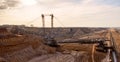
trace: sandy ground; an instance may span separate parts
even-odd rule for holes
[[[44,55],[39,57],[34,58],[28,62],[101,62],[101,59],[102,61],[105,57],[105,54],[103,53],[97,52],[95,49],[95,44],[85,44],[87,45],[76,43],[72,43],[68,44],[60,44],[60,47],[56,49],[61,53],[59,54]],[[95,38],[104,37],[105,34],[101,32],[96,34],[83,37],[84,38]]]
[[[5,46],[0,46],[0,54],[1,52],[0,57],[1,55],[0,60],[3,61],[1,60],[8,62],[100,62],[104,59],[106,58],[106,53],[97,52],[95,49],[95,45],[97,44],[85,44],[87,45],[76,43],[64,44],[60,44],[60,47],[55,48],[45,45],[42,43],[44,41],[41,39],[38,38],[40,37],[24,36],[23,36],[19,35],[21,36],[17,36],[17,38],[11,38],[3,40],[0,40],[0,43],[3,45],[7,45]],[[110,36],[109,33],[106,33],[105,35],[104,31],[99,32],[94,34],[92,34],[82,37],[85,38],[93,38],[106,37],[106,40]],[[114,30],[112,30],[112,33],[117,46],[118,56],[120,56],[120,45],[119,47],[120,43],[120,33],[118,33]],[[11,40],[11,42],[6,41],[8,40]],[[8,45],[14,45],[12,46],[6,46]],[[16,45],[19,43],[21,45]],[[13,41],[14,40],[16,41]]]

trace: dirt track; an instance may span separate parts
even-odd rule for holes
[[[112,29],[112,34],[115,41],[116,47],[118,54],[118,62],[120,62],[120,32],[119,34],[116,30]]]

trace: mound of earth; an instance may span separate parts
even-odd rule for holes
[[[42,38],[43,30],[38,28],[34,28],[20,27],[13,27],[8,29],[6,28],[1,28],[0,31],[0,62],[92,62],[91,58],[92,48],[93,50],[93,45],[89,45],[75,44],[60,44],[60,46],[58,47],[52,47],[45,44],[46,41],[47,40]],[[98,31],[98,29],[78,28],[73,29],[71,28],[56,28],[52,30],[55,32],[51,33],[50,28],[46,29],[46,35],[44,36],[51,36],[49,35],[55,36],[55,40],[62,40],[68,38],[78,38],[82,37],[85,38],[89,38],[88,35],[85,35],[86,34],[92,35],[93,37],[97,37],[99,36],[93,36],[93,34],[96,31]],[[103,35],[102,33],[101,36]],[[83,36],[84,34],[85,36]]]
[[[41,38],[36,36],[30,35],[21,35],[9,33],[10,34],[6,33],[8,34],[2,34],[0,40],[0,54],[1,58],[4,58],[5,61],[10,62],[26,62],[32,58],[36,56],[41,55],[55,53],[55,48],[53,48],[43,44],[44,40]],[[2,60],[4,59],[0,59],[0,61],[4,61]]]
[[[88,59],[89,57],[87,53],[83,52],[71,51],[70,53],[66,53],[62,54],[63,53],[50,54],[41,56],[33,59],[27,62],[89,62]]]

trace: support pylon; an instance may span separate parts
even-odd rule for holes
[[[49,15],[43,14],[41,15],[42,19],[42,24],[44,35],[44,37],[46,33],[45,32],[45,16],[50,16],[51,18],[51,33],[52,35],[52,30],[54,26],[53,19],[54,19],[54,15],[52,14],[47,14]]]

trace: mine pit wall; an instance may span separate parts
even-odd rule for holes
[[[88,54],[84,52],[72,51],[68,54],[66,53],[63,54],[63,53],[58,52],[54,54],[49,54],[40,56],[32,59],[33,60],[27,61],[30,62],[40,62],[38,61],[43,62],[89,62],[88,58],[89,58]]]
[[[31,36],[31,35],[29,36],[22,36],[23,38],[20,37],[16,38],[11,38],[3,40],[0,40],[0,44],[1,42],[2,46],[0,46],[0,56],[8,62],[25,62],[27,61],[35,56],[40,55],[38,56],[46,54],[55,53],[56,51],[56,49],[45,45],[42,43],[40,43],[44,40],[38,38],[41,38],[39,37],[36,38],[35,36]],[[65,35],[70,34],[71,34],[69,31],[68,33],[69,29],[65,29],[67,28],[63,29],[60,29],[60,31],[55,33],[56,34],[61,36],[59,37],[64,36],[66,38],[71,36],[76,32],[77,28],[76,30],[72,32],[72,35],[69,36],[65,36]],[[35,33],[33,29],[33,31],[29,30],[31,31],[25,31],[25,33],[24,30],[21,31],[21,29],[17,29],[20,30],[19,34],[21,32],[24,32],[23,34],[29,33],[29,34],[33,33],[31,34],[38,34],[38,32],[39,31],[41,30],[36,30],[38,31],[36,32]],[[79,62],[79,59],[77,59],[75,60]],[[87,62],[88,61],[84,61],[85,59],[83,61],[83,62]],[[63,35],[59,35],[61,34],[65,34]],[[80,32],[79,34],[81,34]],[[49,29],[48,30],[49,32]],[[55,30],[56,32],[56,29]]]
[[[44,36],[45,35],[46,37],[50,36],[54,36],[57,41],[58,39],[58,41],[63,39],[70,38],[78,38],[82,36],[83,35],[96,32],[97,31],[106,30],[106,28],[94,28],[80,27],[81,28],[77,27],[72,27],[64,28],[60,27],[56,28],[56,27],[51,30],[51,28],[45,28],[45,33],[44,35],[44,31],[43,28],[28,27],[21,28],[15,27],[17,28],[13,28],[11,31],[12,33],[17,34],[30,34],[40,36]]]
[[[35,56],[40,55],[52,53],[55,53],[55,48],[50,47],[43,44],[42,42],[45,42],[41,39],[39,38],[41,37],[28,36],[24,36],[24,35],[20,37],[14,37],[16,38],[13,37],[8,39],[4,39],[0,40],[0,45],[1,43],[0,48],[0,57],[4,58],[2,59],[0,59],[0,61],[3,61],[3,59],[8,62],[26,62]]]

